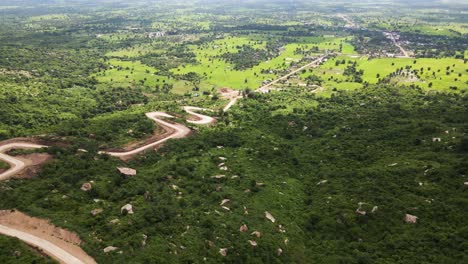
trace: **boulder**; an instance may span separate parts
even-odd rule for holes
[[[248,230],[248,226],[245,224],[244,224],[240,227],[239,231],[242,232],[247,232]]]
[[[91,212],[92,215],[95,216],[103,212],[103,209],[99,208],[95,209],[94,208]]]
[[[133,210],[133,206],[131,204],[128,204],[124,205],[121,209],[121,213],[123,214],[127,213],[125,214],[134,214]]]
[[[283,252],[284,251],[280,248],[278,248],[277,251],[277,256],[281,256]]]
[[[80,189],[83,191],[88,191],[92,189],[92,187],[91,183],[83,183]]]
[[[272,214],[267,211],[265,211],[265,217],[272,222],[275,223],[276,220],[275,219],[272,215]]]
[[[137,172],[135,169],[123,167],[117,167],[117,169],[121,175],[126,176],[124,177],[129,177],[134,176],[138,173]]]
[[[114,251],[118,249],[117,247],[109,246],[103,249],[104,253],[108,253]]]
[[[251,246],[256,247],[258,245],[256,241],[250,240],[247,241],[249,242]]]
[[[410,214],[406,214],[404,220],[406,223],[410,223],[413,224],[417,222],[418,217]]]
[[[257,231],[255,231],[251,233],[251,235],[256,236],[258,238],[262,237],[261,236],[261,232]]]
[[[231,199],[223,199],[220,204],[222,206],[231,201],[229,200]]]
[[[220,254],[225,257],[227,256],[228,249],[226,248],[221,248],[219,251]]]

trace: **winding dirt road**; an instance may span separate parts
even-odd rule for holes
[[[76,254],[68,251],[64,248],[47,240],[9,226],[0,225],[0,234],[15,237],[31,245],[40,249],[46,254],[62,263],[71,264],[81,264],[96,263],[91,257]],[[186,137],[190,134],[191,130],[187,127],[181,124],[167,122],[161,118],[173,118],[173,116],[163,112],[150,112],[145,115],[162,126],[173,132],[164,138],[129,151],[123,152],[100,152],[116,157],[127,157],[132,156],[159,145],[170,139],[174,139]],[[0,146],[0,160],[3,160],[10,164],[11,168],[0,174],[0,181],[5,180],[20,172],[27,167],[27,164],[21,160],[5,154],[8,150],[15,149],[28,149],[43,148],[48,146],[24,142],[15,142]],[[191,115],[195,116],[198,120],[186,120],[188,122],[199,125],[206,125],[215,122],[214,118],[197,113],[195,111],[210,111],[212,110],[197,107],[185,106],[183,109]],[[235,102],[231,100],[226,110],[230,108]]]
[[[98,154],[108,154],[108,155],[121,158],[130,157],[160,145],[170,139],[174,139],[187,137],[190,134],[191,130],[187,127],[181,124],[168,122],[160,118],[172,118],[174,117],[164,112],[150,112],[145,115],[151,119],[165,128],[169,128],[169,130],[173,130],[174,132],[167,136],[155,142],[147,144],[138,148],[129,151],[121,152],[110,152],[102,151]],[[199,125],[206,125],[215,122],[215,119],[211,117],[194,112],[197,111],[212,111],[212,110],[196,107],[188,106],[184,106],[183,109],[188,113],[196,117],[199,120],[187,120],[187,122]]]
[[[32,143],[24,142],[16,142],[0,146],[0,159],[6,162],[11,166],[8,170],[0,174],[0,181],[5,180],[17,174],[27,167],[26,166],[25,162],[17,158],[10,156],[4,153],[12,149],[29,149],[46,148],[47,146]]]

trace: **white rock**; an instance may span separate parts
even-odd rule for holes
[[[231,199],[223,199],[220,204],[222,206],[231,201],[229,200]]]
[[[261,236],[261,232],[257,231],[255,231],[251,233],[251,235],[256,236],[258,238],[262,237]]]
[[[121,208],[121,212],[123,215],[125,211],[128,214],[134,214],[133,210],[133,206],[131,204],[127,204],[125,205]]]
[[[256,241],[250,240],[247,241],[249,242],[251,246],[256,247],[258,245]]]
[[[329,182],[327,180],[323,180],[319,182],[316,184],[319,185]]]
[[[118,249],[117,247],[109,246],[103,249],[104,253],[106,253],[114,251]]]
[[[225,257],[227,256],[228,249],[226,248],[221,248],[219,251],[220,254]]]
[[[406,214],[404,219],[406,223],[411,223],[413,224],[417,222],[418,217],[410,214]]]
[[[265,211],[265,217],[272,222],[275,223],[276,220],[275,219],[272,215],[272,214],[267,211]]]
[[[88,191],[92,189],[92,187],[91,183],[83,183],[80,189],[83,191]]]

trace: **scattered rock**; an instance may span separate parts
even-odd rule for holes
[[[319,182],[316,184],[319,185],[329,182],[327,180],[323,180]]]
[[[137,172],[135,169],[128,168],[122,167],[117,167],[117,169],[120,173],[121,174],[126,177],[128,177],[135,176]]]
[[[280,248],[278,248],[277,251],[277,256],[281,256],[283,252],[284,251]]]
[[[133,206],[131,204],[128,204],[124,205],[121,209],[121,214],[134,214],[133,210]]]
[[[83,191],[88,191],[92,189],[92,187],[91,183],[83,183],[80,189]]]
[[[247,241],[249,242],[251,246],[256,247],[258,245],[256,241],[250,240]]]
[[[231,199],[223,199],[220,204],[222,206],[231,201],[229,200]]]
[[[146,246],[146,241],[148,237],[146,237],[148,236],[144,234],[142,235],[143,239],[141,242],[142,246],[142,247]]]
[[[228,249],[226,248],[221,248],[219,251],[220,254],[225,257],[227,256]]]
[[[248,226],[245,224],[244,224],[240,227],[239,231],[242,232],[247,232],[248,230]]]
[[[275,223],[276,220],[275,219],[272,215],[272,214],[267,211],[265,211],[265,217],[272,222]]]
[[[172,186],[171,184],[171,188],[175,191],[180,189],[179,188],[178,186],[173,184]]]
[[[374,206],[371,212],[374,213],[378,210],[378,206]]]
[[[227,206],[222,206],[223,209],[227,211],[231,211],[230,208],[226,207]]]
[[[223,166],[218,168],[223,171],[227,171],[228,169],[228,167],[227,166]]]
[[[118,249],[117,247],[109,246],[103,249],[104,253],[108,253],[114,251]]]
[[[286,232],[286,229],[284,228],[285,227],[280,224],[278,227],[279,232],[284,233]]]
[[[399,164],[397,163],[392,163],[394,164],[390,164],[387,166],[392,167],[396,166]]]
[[[214,175],[216,176],[211,176],[211,178],[217,179],[221,179],[227,177],[224,175]]]
[[[256,182],[256,187],[262,187],[266,186],[266,184],[261,182]]]
[[[410,214],[406,214],[404,220],[406,223],[410,223],[413,224],[417,222],[418,217]]]
[[[248,215],[248,211],[246,207],[244,205],[243,209],[244,207],[244,214],[247,215]]]
[[[224,157],[217,157],[222,161],[224,161],[228,159]]]
[[[362,215],[364,215],[362,216],[366,215],[366,211],[362,210],[361,208],[357,208],[355,212],[357,213],[355,214]]]
[[[432,142],[440,142],[443,140],[440,138],[432,138]]]
[[[257,231],[255,231],[251,233],[251,235],[256,236],[258,238],[262,237],[261,236],[261,232]]]
[[[468,182],[464,182],[464,186],[468,186]]]
[[[92,215],[95,216],[103,212],[103,209],[99,208],[95,209],[94,208],[91,212]]]
[[[109,222],[112,224],[117,224],[121,221],[118,219],[114,219]]]

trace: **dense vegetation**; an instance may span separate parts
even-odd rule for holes
[[[34,179],[14,179],[0,182],[0,209],[16,208],[30,215],[50,219],[55,225],[77,232],[83,241],[83,249],[101,263],[352,263],[466,263],[468,234],[466,225],[468,157],[468,98],[466,4],[428,1],[371,3],[360,1],[296,1],[292,4],[279,1],[173,1],[148,4],[147,0],[77,1],[3,0],[0,4],[0,141],[20,137],[38,137],[54,146],[39,151],[51,154],[53,159],[45,164]],[[101,150],[123,148],[162,133],[162,129],[144,115],[151,111],[165,111],[176,116],[174,121],[184,123],[185,114],[181,108],[186,105],[202,106],[216,111],[207,113],[218,119],[214,126],[195,126],[186,122],[195,132],[189,138],[170,141],[157,151],[150,151],[126,162],[97,153]],[[0,263],[49,263],[17,240],[0,236]],[[227,102],[218,92],[222,88],[238,89],[245,96],[227,113],[219,111]],[[281,79],[268,94],[254,93],[255,89],[322,57],[324,62]],[[137,176],[123,178],[116,170],[117,165],[136,168]],[[121,206],[133,204],[135,214],[121,214]],[[417,224],[405,223],[405,213],[418,216]],[[37,151],[13,150],[10,155],[26,155]],[[83,183],[91,183],[92,189],[86,192],[80,189]],[[274,216],[275,224],[265,218],[265,211]],[[118,247],[116,251],[103,253],[107,246]],[[0,160],[0,172],[9,166]],[[102,209],[101,213],[91,215],[93,209]],[[222,248],[227,249],[227,256],[220,254]],[[249,231],[240,232],[244,223]]]
[[[48,264],[55,263],[55,262],[43,256],[40,256],[38,252],[35,252],[30,248],[19,241],[18,239],[1,236],[0,239],[0,244],[2,245],[0,248],[0,262],[5,264],[22,263]]]
[[[220,262],[219,248],[227,247],[230,253],[223,261],[303,262],[309,259],[321,259],[325,262],[370,263],[378,262],[386,263],[419,261],[432,262],[440,258],[447,262],[462,262],[468,257],[463,250],[466,233],[464,209],[468,201],[463,183],[468,164],[466,152],[467,97],[457,95],[427,95],[416,89],[375,86],[353,93],[345,93],[329,98],[317,98],[306,92],[290,91],[243,100],[241,107],[221,119],[220,124],[191,138],[171,142],[158,154],[150,153],[132,162],[131,166],[139,168],[138,176],[125,180],[114,171],[118,161],[96,156],[95,152],[76,154],[76,148],[51,150],[58,159],[46,166],[39,177],[33,180],[17,180],[1,184],[11,190],[0,194],[1,208],[16,207],[31,214],[51,218],[56,224],[78,231],[86,243],[85,248],[102,263],[167,261],[198,262],[204,258]],[[282,113],[293,93],[296,101],[313,100],[317,106],[312,108],[297,106],[292,112]],[[221,180],[210,178],[221,173],[216,165],[222,161],[217,157],[225,157],[229,170]],[[118,208],[129,202],[135,206],[135,215],[121,216]],[[104,255],[101,249],[109,245],[118,246],[125,254]],[[248,243],[254,229],[261,232],[257,248],[253,249]],[[403,220],[405,213],[417,215],[420,221],[415,225],[406,224]],[[93,190],[88,194],[79,190],[82,182],[95,181]],[[278,221],[275,225],[264,217],[264,211],[270,211]],[[231,200],[228,212],[222,209],[218,204],[226,198]],[[103,213],[90,218],[90,210],[103,207]],[[250,228],[248,233],[239,233],[239,227],[245,223]],[[360,203],[367,214],[363,216],[355,213]],[[148,236],[146,247],[140,246],[143,234]],[[285,251],[281,257],[276,256],[277,247]],[[279,232],[278,223],[285,227],[286,233]],[[432,142],[433,137],[441,137],[443,142]],[[119,224],[110,224],[112,219],[120,219]],[[375,205],[379,209],[370,213]]]

